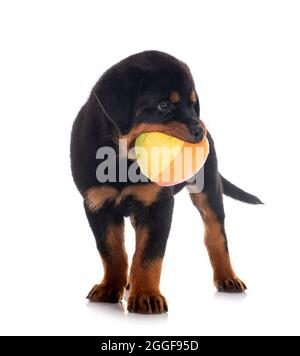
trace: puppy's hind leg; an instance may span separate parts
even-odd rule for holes
[[[198,191],[190,194],[191,199],[203,218],[205,231],[205,242],[214,273],[214,282],[219,292],[240,293],[245,291],[246,287],[244,283],[237,277],[232,267],[229,254],[226,234],[224,224],[225,216],[223,204],[223,193],[222,184],[218,170],[217,158],[213,140],[208,132],[208,136],[210,147],[210,152],[204,167],[204,171],[198,173],[199,182],[204,182],[202,192],[200,186]],[[204,172],[204,176],[200,175]]]
[[[191,193],[190,195],[193,202],[201,214],[204,222],[205,234],[205,243],[213,269],[214,275],[214,282],[218,291],[220,292],[235,293],[241,293],[245,291],[246,287],[244,283],[237,277],[232,267],[229,254],[226,235],[224,227],[224,216],[222,199],[222,195],[220,194],[215,195],[213,205],[210,201],[211,196],[207,193]],[[217,202],[218,210],[214,206]]]

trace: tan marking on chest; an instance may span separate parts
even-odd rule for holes
[[[120,192],[115,188],[107,186],[101,187],[93,187],[87,190],[85,194],[85,199],[88,209],[95,212],[102,208],[106,202],[112,202],[114,201],[117,206],[127,197],[131,196],[138,201],[142,203],[146,206],[150,206],[151,204],[155,202],[161,189],[159,185],[152,183],[148,184],[142,185],[134,185],[126,187],[122,190]]]
[[[85,201],[89,210],[94,211],[94,212],[102,208],[105,202],[110,201],[114,201],[118,195],[118,190],[112,187],[106,186],[102,186],[104,187],[93,187],[87,190],[85,194]]]
[[[154,203],[157,199],[159,192],[161,188],[160,186],[154,183],[149,183],[151,184],[141,185],[135,185],[129,186],[123,189],[120,194],[117,198],[116,200],[116,204],[121,204],[122,200],[129,196],[131,196],[138,201],[143,203],[145,206],[149,206]]]

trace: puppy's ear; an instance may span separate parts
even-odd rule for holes
[[[136,98],[143,81],[143,73],[135,68],[116,66],[114,66],[104,73],[96,85],[94,91],[101,101],[107,113],[117,125],[122,134],[127,134],[132,127],[133,123],[134,110]]]

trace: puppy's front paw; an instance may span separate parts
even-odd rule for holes
[[[238,278],[234,278],[232,279],[216,280],[215,282],[218,292],[229,293],[244,293],[247,288],[245,284],[239,279]]]
[[[117,303],[121,302],[121,300],[124,294],[125,290],[125,288],[117,288],[106,285],[98,284],[100,285],[95,285],[91,290],[88,295],[87,298],[90,302],[102,302],[113,303]]]
[[[167,302],[165,298],[161,295],[133,295],[128,298],[128,303],[127,301],[128,307],[128,311],[132,313],[151,314],[159,314],[167,312],[168,310]]]

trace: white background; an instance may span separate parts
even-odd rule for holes
[[[300,263],[299,208],[299,145],[300,95],[299,5],[298,1],[156,1],[1,1],[0,10],[0,101],[1,216],[0,235],[0,334],[53,335],[267,335],[299,334]],[[202,242],[203,228],[200,217],[184,191],[177,197],[173,224],[163,269],[162,290],[169,302],[169,314],[159,316],[130,315],[125,312],[126,305],[88,305],[84,298],[90,288],[101,279],[102,269],[92,234],[85,218],[81,199],[72,181],[69,165],[69,139],[72,122],[93,85],[104,70],[126,56],[147,49],[159,49],[170,53],[187,62],[194,76],[201,103],[201,115],[215,139],[219,158],[220,171],[230,180],[258,196],[265,202],[265,206],[253,207],[225,198],[227,231],[233,263],[237,273],[248,285],[247,295],[217,295],[213,286],[211,268]],[[128,249],[132,254],[134,235],[128,224],[127,235]]]

